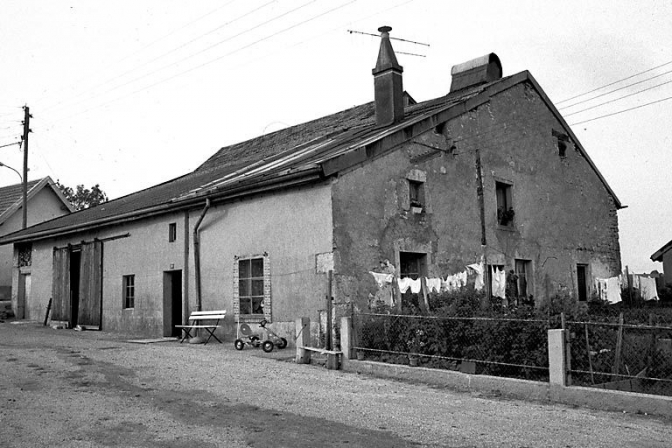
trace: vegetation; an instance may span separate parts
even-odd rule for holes
[[[57,181],[57,184],[61,191],[64,195],[77,211],[93,207],[108,201],[108,198],[104,191],[100,188],[99,184],[96,184],[89,189],[85,188],[83,184],[78,185],[75,189],[66,186]]]

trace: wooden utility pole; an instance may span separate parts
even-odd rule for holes
[[[23,133],[22,142],[24,155],[22,187],[22,202],[23,216],[22,227],[24,230],[27,226],[27,194],[28,172],[28,153],[29,145],[28,136],[31,131],[29,122],[32,117],[29,112],[29,108],[26,104],[23,109],[24,109]]]

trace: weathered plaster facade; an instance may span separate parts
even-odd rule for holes
[[[318,310],[324,308],[325,274],[317,269],[318,255],[331,254],[331,199],[329,186],[324,184],[215,206],[209,209],[200,227],[202,278],[202,310],[227,309],[228,315],[219,336],[230,337],[235,334],[234,291],[234,277],[235,257],[267,253],[270,261],[272,297],[272,316],[275,330],[288,335],[293,331],[295,315],[306,315],[318,321]],[[80,234],[75,237],[44,240],[33,244],[33,264],[29,270],[34,278],[30,300],[26,305],[26,319],[43,320],[53,286],[53,248],[74,245],[96,238],[103,241],[103,289],[101,330],[154,336],[165,335],[164,320],[170,317],[165,314],[164,289],[165,273],[180,272],[183,298],[188,300],[187,308],[180,313],[184,322],[190,312],[196,309],[196,296],[194,276],[193,228],[202,210],[196,209],[187,212],[179,212]],[[122,279],[124,275],[135,275],[135,302],[133,308],[123,308]],[[172,222],[177,225],[177,239],[170,243],[167,230]],[[19,273],[16,269],[14,282],[18,282]]]
[[[335,255],[339,299],[356,301],[361,307],[376,286],[367,271],[374,270],[381,259],[399,260],[399,252],[417,252],[427,255],[426,275],[430,277],[457,273],[484,255],[487,264],[504,265],[509,271],[515,259],[530,261],[532,268],[531,292],[539,303],[559,291],[566,290],[576,296],[576,265],[588,265],[589,276],[608,277],[620,273],[620,255],[616,206],[612,197],[592,167],[573,144],[560,157],[557,138],[551,132],[564,129],[537,92],[528,84],[519,84],[492,97],[489,102],[409,141],[387,153],[340,176],[333,186]],[[515,217],[512,226],[498,225],[495,182],[504,182],[511,185]],[[424,182],[425,206],[422,213],[412,213],[408,199],[409,180]],[[482,236],[476,165],[480,153],[484,196],[485,246],[481,245]]]

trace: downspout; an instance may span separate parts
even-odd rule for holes
[[[475,161],[477,181],[477,194],[480,218],[481,238],[481,243],[484,267],[484,271],[483,273],[486,286],[485,289],[486,294],[481,304],[482,308],[486,308],[491,289],[491,286],[487,280],[489,276],[487,269],[488,264],[487,255],[486,225],[485,218],[484,188],[483,181],[482,164],[480,150],[476,147],[475,154]]]
[[[196,311],[201,311],[202,304],[202,300],[200,260],[200,243],[199,228],[210,206],[210,199],[206,198],[205,206],[198,220],[195,225],[193,233],[194,254],[195,270],[195,284],[197,300]]]

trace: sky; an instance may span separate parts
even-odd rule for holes
[[[0,146],[20,141],[24,105],[30,107],[29,180],[49,176],[69,186],[98,184],[112,199],[170,180],[195,169],[221,147],[352,107],[373,100],[372,70],[380,44],[377,30],[382,25],[392,26],[393,45],[404,71],[404,87],[418,102],[442,96],[449,91],[451,66],[494,52],[501,58],[505,77],[528,69],[558,108],[626,209],[619,211],[620,238],[623,266],[639,274],[663,267],[648,258],[672,238],[672,196],[669,189],[672,159],[672,1],[552,1],[342,0],[114,0],[3,0],[0,4]],[[17,144],[0,148],[0,162],[22,172],[23,153]],[[19,174],[0,166],[0,187],[20,182]]]

